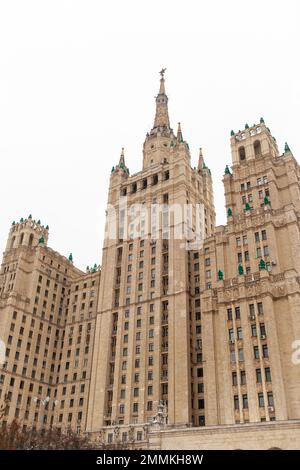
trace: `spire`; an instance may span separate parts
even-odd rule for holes
[[[198,167],[198,171],[202,170],[204,162],[203,151],[201,147],[199,152]]]
[[[130,175],[129,174],[129,170],[126,166],[125,164],[125,160],[124,147],[123,149],[122,147],[121,152],[118,165],[112,167],[111,173],[113,174],[116,173],[120,173],[126,176]]]
[[[183,137],[181,127],[180,121],[179,123],[178,121],[177,137],[177,142],[183,142]]]
[[[165,92],[165,81],[164,76],[166,69],[163,68],[160,72],[161,77],[160,82],[160,86],[159,93],[156,98],[156,111],[153,129],[161,128],[158,130],[169,130],[170,128],[169,118],[168,111],[168,98]]]
[[[123,165],[125,168],[125,159],[124,152],[124,148],[122,147],[121,153],[119,161],[119,167],[123,168],[122,167],[121,165]]]

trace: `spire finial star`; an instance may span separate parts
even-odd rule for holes
[[[166,68],[162,68],[160,72],[159,72],[162,78],[164,78],[164,73],[165,75]]]

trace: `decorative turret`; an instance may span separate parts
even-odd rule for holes
[[[245,129],[236,133],[232,132],[231,135],[231,141],[232,159],[233,165],[238,164],[244,164],[251,160],[265,157],[272,157],[274,158],[279,156],[279,152],[276,141],[272,135],[270,130],[265,124],[263,118],[260,119],[260,124],[249,127],[248,123],[245,125]]]
[[[68,259],[72,264],[73,262],[73,256],[71,252],[68,258]]]
[[[38,223],[33,220],[31,214],[26,218],[21,218],[19,223],[14,222],[11,227],[6,247],[6,250],[17,248],[21,246],[34,247],[41,245],[47,245],[49,230],[48,226],[45,227],[42,225],[40,219]]]
[[[118,165],[116,167],[112,167],[112,169],[111,173],[118,173],[127,176],[129,175],[129,169],[127,168],[125,163],[124,148],[122,148],[120,157]]]

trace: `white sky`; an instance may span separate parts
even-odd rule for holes
[[[0,251],[4,249],[11,222],[32,213],[35,218],[50,226],[50,246],[66,256],[73,251],[75,264],[80,268],[100,262],[107,191],[111,167],[118,162],[121,147],[125,146],[126,162],[133,174],[142,167],[142,146],[146,132],[152,128],[155,107],[154,98],[158,91],[160,69],[166,66],[166,87],[172,128],[181,120],[184,138],[189,142],[194,165],[197,161],[199,146],[204,148],[206,162],[212,171],[218,224],[225,222],[222,177],[225,165],[231,162],[229,139],[231,129],[237,130],[257,122],[262,115],[282,149],[287,140],[296,158],[300,154],[299,121],[300,97],[299,33],[300,0],[252,0],[248,2],[237,0],[171,0],[113,0],[105,1],[80,0],[0,0],[0,229]]]

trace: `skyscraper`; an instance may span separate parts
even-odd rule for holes
[[[300,174],[299,166],[287,144],[282,154],[264,120],[237,133],[231,132],[232,166],[226,165],[224,179],[227,225],[216,227],[211,174],[200,148],[197,167],[192,167],[190,151],[179,123],[176,135],[170,125],[163,68],[161,74],[153,127],[147,134],[143,148],[143,163],[141,172],[130,175],[123,148],[118,162],[111,170],[101,270],[96,264],[85,273],[74,267],[72,255],[67,258],[48,248],[48,228],[28,218],[12,225],[2,263],[0,278],[0,338],[5,346],[5,356],[0,373],[0,400],[5,403],[4,421],[9,422],[16,417],[26,426],[70,426],[79,432],[84,430],[110,443],[130,440],[150,448],[298,448],[300,437],[300,258],[299,252]]]

